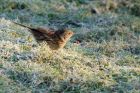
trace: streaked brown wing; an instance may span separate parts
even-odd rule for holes
[[[34,29],[30,30],[37,42],[46,41],[46,40],[50,40],[50,35],[49,35],[44,32],[37,29]]]
[[[54,29],[50,28],[44,28],[40,27],[36,29],[38,30],[36,31],[38,31],[45,34],[50,35],[54,34],[55,33]]]

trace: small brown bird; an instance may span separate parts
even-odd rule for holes
[[[74,33],[70,30],[66,29],[60,29],[56,31],[53,29],[49,29],[49,28],[47,29],[39,27],[40,28],[34,28],[27,26],[24,25],[19,23],[13,22],[14,23],[21,26],[29,29],[29,30],[33,35],[37,42],[41,42],[46,41],[49,46],[52,50],[57,50],[63,48],[67,42]]]

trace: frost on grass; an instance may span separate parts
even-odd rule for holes
[[[3,19],[5,18],[0,19],[0,81],[1,85],[0,92],[17,92],[22,93],[20,92],[26,93],[25,92],[29,93],[33,92],[34,93],[59,93],[64,92],[91,93],[89,92],[96,93],[103,92],[107,93],[118,92],[135,92],[140,91],[139,86],[140,86],[139,81],[140,71],[139,40],[140,42],[139,35],[139,22],[135,20],[136,21],[129,20],[129,23],[127,20],[131,18],[118,17],[117,14],[115,18],[116,19],[108,17],[108,16],[95,16],[93,17],[98,21],[94,23],[94,27],[91,21],[88,27],[74,28],[76,33],[71,42],[68,43],[64,49],[58,51],[54,51],[50,50],[47,44],[43,43],[39,45],[35,41],[30,32],[25,28],[18,26],[14,24],[9,20]],[[76,38],[81,39],[82,43],[72,43]],[[132,24],[132,28],[128,26],[131,21],[136,24]],[[125,25],[120,24],[121,22],[119,19],[123,20]],[[100,38],[102,41],[97,42]],[[87,17],[86,21],[88,22],[89,20]]]
[[[78,83],[83,82],[83,83],[90,80],[92,81],[93,78],[98,80],[98,78],[96,77],[94,72],[93,72],[91,67],[85,65],[94,60],[90,59],[88,59],[83,55],[73,51],[69,48],[70,49],[65,49],[58,51],[54,51],[50,50],[47,44],[42,43],[39,47],[37,44],[35,48],[33,45],[35,41],[31,42],[27,41],[23,42],[17,42],[18,38],[23,38],[26,40],[27,36],[31,34],[25,31],[28,29],[24,29],[13,24],[7,20],[3,19],[2,18],[0,22],[2,25],[2,26],[0,30],[2,34],[1,33],[1,37],[3,37],[0,42],[1,43],[0,47],[1,51],[1,55],[0,55],[2,67],[1,67],[4,73],[1,73],[6,76],[8,77],[5,79],[8,79],[15,83],[18,83],[19,88],[23,89],[22,88],[22,86],[27,87],[29,87],[30,90],[35,87],[39,88],[43,83],[46,84],[50,82],[47,86],[46,88],[44,85],[44,90],[49,91],[51,91],[55,89],[55,88],[60,91],[62,86],[63,88],[64,86],[68,87],[71,86],[70,82],[75,82],[75,87]],[[16,33],[14,34],[15,36],[15,37],[14,37],[10,34],[12,33]],[[18,36],[16,37],[17,36],[15,34],[21,34]],[[49,77],[51,81],[47,80]],[[64,82],[68,82],[68,85],[66,84]],[[22,36],[21,33],[22,33],[24,34]],[[6,27],[6,28],[3,27],[7,26]],[[6,23],[4,24],[1,23]]]

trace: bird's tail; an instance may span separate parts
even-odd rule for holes
[[[20,26],[27,28],[31,30],[35,29],[34,28],[24,25],[23,24],[12,21],[11,22],[13,23]]]

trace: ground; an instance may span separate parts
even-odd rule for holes
[[[116,1],[110,0],[107,4],[102,0],[36,0],[0,0],[0,93],[140,93],[140,8],[140,0],[114,0]],[[29,26],[36,27],[42,26],[56,29],[61,28],[67,28],[73,31],[75,34],[62,50],[57,51],[53,51],[48,47],[46,43],[38,44],[37,43],[30,32],[27,29],[14,24],[10,21],[15,21]]]

